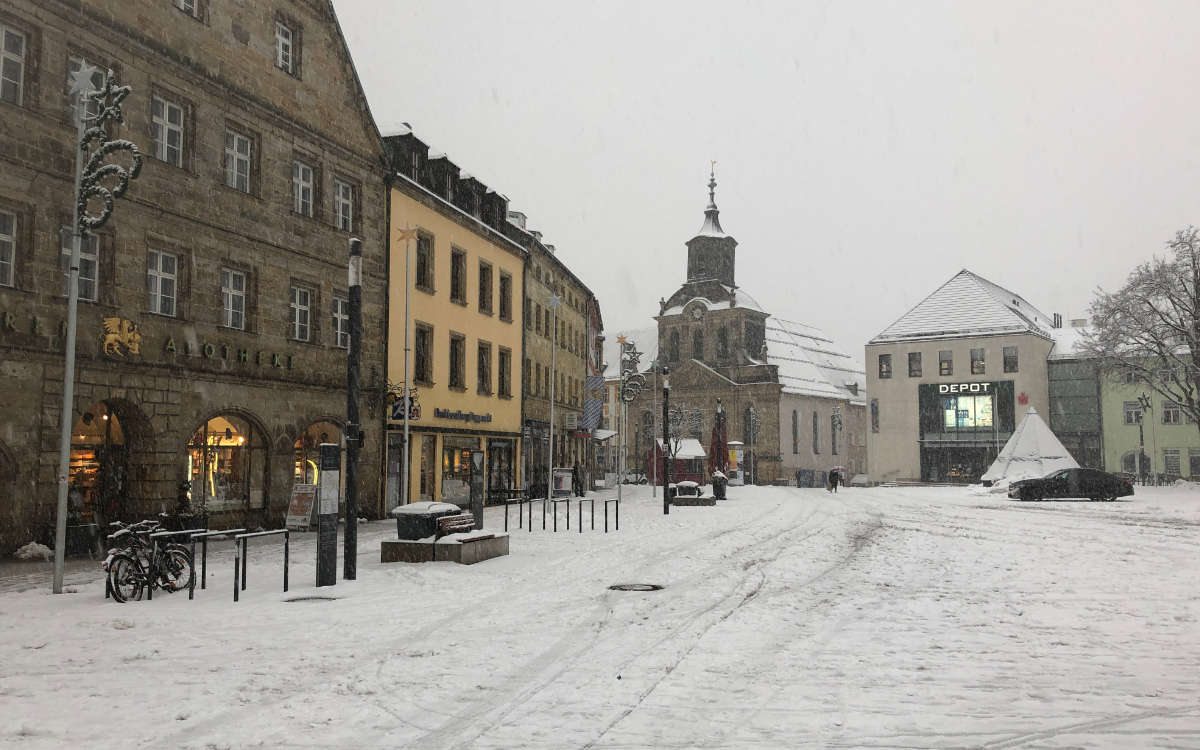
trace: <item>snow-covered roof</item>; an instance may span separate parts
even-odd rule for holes
[[[623,337],[634,344],[636,349],[642,353],[640,363],[643,371],[649,368],[651,362],[658,357],[658,331],[656,327],[634,329],[623,329],[613,332],[606,332],[603,348],[604,361],[608,366],[604,373],[607,378],[616,378],[620,376],[620,350],[618,338]]]
[[[1019,479],[1042,477],[1054,471],[1067,468],[1078,468],[1078,464],[1034,409],[1030,407],[1022,420],[991,466],[980,479],[987,481],[1014,481]]]
[[[748,309],[758,312],[766,312],[755,299],[739,287],[733,287],[722,284],[722,288],[733,297],[732,304],[728,299],[716,302],[705,297],[693,297],[678,305],[673,306],[665,310],[662,314],[666,316],[682,314],[684,307],[695,301],[702,303],[706,309],[726,309],[732,307],[739,307]]]
[[[771,316],[766,322],[767,363],[777,366],[780,384],[785,393],[849,400],[852,404],[865,404],[866,390],[866,375],[863,366],[846,352],[821,330],[813,326]],[[851,390],[851,384],[857,387],[857,394]]]
[[[706,458],[707,454],[699,440],[692,438],[684,438],[679,441],[678,449],[673,458],[680,459]],[[663,447],[663,441],[661,437],[656,439],[658,447],[661,451]]]
[[[1077,349],[1084,336],[1090,329],[1086,327],[1067,327],[1052,329],[1050,333],[1054,342],[1053,348],[1047,358],[1049,360],[1060,360],[1081,358],[1081,354]]]
[[[439,159],[448,158],[446,153],[440,151],[432,150],[428,154],[428,159],[432,160]]]
[[[381,133],[382,137],[390,137],[403,136],[412,134],[412,128],[406,123],[402,122],[388,128]]]
[[[1019,296],[963,268],[953,277],[871,340],[871,344],[918,339],[954,337],[968,335],[989,335],[1015,333],[1032,333],[1049,337],[1053,319]]]

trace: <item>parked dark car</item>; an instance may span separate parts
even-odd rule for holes
[[[1093,500],[1115,500],[1120,497],[1134,495],[1133,484],[1122,475],[1107,473],[1096,469],[1074,468],[1059,470],[1039,479],[1022,480],[1011,483],[1008,490],[1008,497],[1023,500],[1038,500],[1050,498],[1087,498]]]

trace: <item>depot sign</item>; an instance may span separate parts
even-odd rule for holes
[[[988,394],[994,392],[994,383],[986,382],[968,382],[970,383],[938,384],[938,391],[939,395],[961,394]]]

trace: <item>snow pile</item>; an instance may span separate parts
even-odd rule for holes
[[[31,541],[14,552],[15,557],[22,560],[30,560],[41,559],[48,562],[54,554],[53,550],[45,545]]]
[[[1042,477],[1060,469],[1078,468],[1078,464],[1040,417],[1034,408],[1030,408],[994,462],[980,479],[995,483],[1004,482],[1004,486],[1018,479]]]
[[[429,501],[421,501],[398,506],[389,513],[394,517],[410,514],[428,515],[437,513],[454,512],[460,512],[459,506],[448,503]]]

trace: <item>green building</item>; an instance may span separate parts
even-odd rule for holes
[[[1104,456],[1104,466],[1107,471],[1138,473],[1138,447],[1142,445],[1144,454],[1141,471],[1145,473],[1159,473],[1177,477],[1200,477],[1200,431],[1194,421],[1187,417],[1179,406],[1141,384],[1127,382],[1121,378],[1100,376],[1100,384]]]

